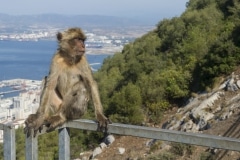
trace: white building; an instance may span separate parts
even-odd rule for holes
[[[5,124],[9,123],[13,123],[16,129],[20,127],[20,126],[24,126],[24,120],[31,114],[36,113],[37,109],[39,106],[41,88],[40,90],[41,83],[40,81],[24,80],[17,80],[19,82],[18,85],[24,83],[25,89],[26,91],[23,92],[18,95],[20,96],[10,98],[2,99],[0,99],[0,123]],[[4,131],[0,130],[0,142],[4,141],[3,140],[3,132]],[[15,81],[10,80],[12,81],[4,82],[4,84],[15,84],[16,80]]]

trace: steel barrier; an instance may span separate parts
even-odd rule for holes
[[[15,130],[14,125],[10,124],[0,124],[0,130],[3,130],[3,138],[4,142],[3,145],[4,153],[3,157],[4,155],[4,160],[16,160],[16,152],[15,135]]]
[[[112,134],[133,136],[145,138],[156,139],[166,141],[182,143],[194,145],[203,146],[227,150],[240,151],[240,141],[239,139],[217,136],[205,134],[183,132],[171,130],[161,129],[157,128],[140,126],[123,124],[113,123],[108,125],[108,132]],[[59,135],[59,160],[70,160],[70,138],[69,129],[72,128],[80,129],[82,130],[97,131],[97,123],[90,120],[80,119],[65,123],[62,127],[57,128]],[[14,126],[10,125],[6,125],[0,124],[0,129],[4,131],[4,159],[9,160],[16,160],[15,135],[15,131]],[[25,152],[26,160],[38,160],[38,137],[47,132],[45,127],[42,132],[37,134],[36,137],[31,136],[26,138],[25,145]]]

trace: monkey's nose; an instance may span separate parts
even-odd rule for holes
[[[82,47],[85,48],[85,45],[83,41],[82,43]]]

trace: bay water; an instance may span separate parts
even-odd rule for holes
[[[57,49],[57,42],[53,41],[42,40],[40,41],[0,41],[0,81],[4,80],[19,79],[42,80],[44,76],[48,75],[51,60],[53,56]],[[89,63],[93,71],[98,70],[101,66],[104,59],[110,55],[106,54],[86,54]],[[0,98],[7,98],[17,96],[21,92],[15,92],[2,95],[0,94]],[[0,87],[0,93],[12,90],[12,88],[8,86]]]
[[[44,76],[48,75],[50,64],[51,59],[57,48],[57,42],[48,40],[42,40],[38,41],[0,41],[0,80],[6,80],[19,78],[24,79],[41,80]],[[109,56],[109,54],[102,54],[87,54],[87,59],[93,70],[99,69],[104,59]]]

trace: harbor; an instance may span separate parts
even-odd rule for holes
[[[8,80],[0,81],[0,97],[3,98],[8,98],[17,96],[22,92],[27,91],[25,92],[32,90],[39,89],[40,85],[41,85],[41,81],[30,80],[24,79],[11,79],[13,80]]]
[[[4,124],[13,123],[15,124],[15,128],[23,127],[24,125],[24,121],[29,114],[35,113],[39,105],[41,88],[41,81],[32,80],[26,79],[10,79],[12,80],[8,80],[0,81],[0,123]],[[3,136],[3,134],[1,130],[0,132],[0,142],[2,142]]]

